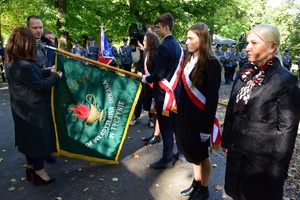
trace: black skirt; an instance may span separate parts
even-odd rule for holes
[[[181,154],[183,154],[186,159],[189,163],[198,163],[208,158],[209,156],[209,151],[208,147],[209,143],[209,140],[205,142],[200,146],[196,148],[192,148],[185,145],[183,143],[177,142],[178,149]]]

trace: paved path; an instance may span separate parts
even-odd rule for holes
[[[54,177],[58,180],[52,184],[35,187],[32,183],[25,180],[25,170],[23,167],[26,163],[24,156],[14,147],[14,140],[13,123],[10,108],[8,89],[6,83],[0,83],[0,191],[0,198],[8,200],[36,199],[43,200],[52,200],[59,196],[64,200],[74,199],[91,200],[174,200],[183,200],[188,198],[180,196],[180,192],[188,187],[192,181],[193,176],[191,164],[185,164],[178,161],[173,169],[161,170],[149,169],[149,164],[156,161],[160,158],[162,150],[162,142],[151,146],[144,146],[141,137],[150,135],[153,130],[147,126],[147,117],[146,113],[142,113],[142,122],[136,126],[130,127],[120,155],[120,164],[116,165],[107,165],[81,160],[69,158],[62,156],[57,157],[58,163],[54,164],[46,164],[45,167],[51,177]],[[222,153],[215,152],[211,156],[212,162],[218,166],[212,169],[211,180],[209,186],[211,200],[230,199],[225,196],[223,190],[215,190],[216,185],[223,187],[224,181],[225,159]]]

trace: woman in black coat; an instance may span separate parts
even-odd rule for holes
[[[190,196],[189,199],[196,200],[200,200],[208,199],[209,196],[208,185],[210,177],[211,163],[208,152],[208,148],[210,144],[210,135],[213,130],[217,106],[218,104],[218,95],[221,79],[221,64],[216,56],[213,52],[211,45],[211,41],[209,31],[207,25],[203,23],[196,23],[188,31],[186,45],[187,43],[189,53],[181,77],[181,87],[179,100],[175,134],[179,152],[183,154],[187,161],[193,165],[194,179],[191,186],[180,193],[184,196]]]
[[[282,67],[281,58],[279,51],[280,39],[280,33],[276,27],[268,24],[259,25],[250,30],[247,36],[247,40],[248,44],[246,50],[249,62],[237,74],[227,109],[226,113],[222,138],[222,143],[223,151],[227,153],[227,159],[225,181],[225,192],[234,199],[241,200],[247,199],[281,200],[283,195],[283,186],[287,173],[294,146],[298,128],[300,113],[300,90],[298,86],[297,77],[290,73],[286,68]]]
[[[6,66],[6,73],[8,81],[12,113],[15,125],[15,141],[19,151],[25,154],[28,165],[26,171],[27,179],[31,180],[33,174],[35,184],[41,181],[43,183],[52,183],[55,179],[49,177],[44,168],[44,158],[56,150],[54,129],[51,111],[50,102],[49,91],[52,85],[62,77],[62,72],[52,73],[50,69],[46,70],[43,70],[37,67],[34,63],[36,56],[36,41],[34,36],[27,28],[15,28],[10,36],[6,50],[6,60],[8,64]]]

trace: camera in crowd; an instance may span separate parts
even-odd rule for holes
[[[129,28],[130,44],[137,44],[135,45],[139,44],[136,42],[139,41],[141,43],[143,43],[144,36],[147,30],[148,29],[144,26],[140,27],[140,26],[139,22],[134,22],[136,23],[132,23]]]

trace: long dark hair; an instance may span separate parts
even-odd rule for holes
[[[190,27],[188,31],[191,31],[196,34],[199,38],[199,51],[198,49],[199,54],[193,56],[198,56],[198,60],[196,64],[195,68],[193,72],[191,81],[194,86],[201,86],[203,82],[204,75],[207,70],[208,66],[207,65],[207,61],[212,58],[216,58],[216,57],[213,52],[211,45],[211,37],[208,28],[206,24],[202,22],[199,22]],[[189,52],[185,65],[190,61],[191,57],[194,54],[191,52]]]
[[[12,32],[9,38],[8,43],[6,47],[5,56],[6,60],[9,64],[12,60],[20,60],[35,61],[37,52],[36,41],[35,37],[32,33],[31,31],[26,28],[18,27],[20,28],[15,28]]]
[[[156,63],[157,50],[160,43],[159,36],[155,33],[147,32],[145,36],[147,40],[147,44],[145,49],[144,50],[144,55],[146,55],[148,53],[147,66],[148,67],[150,68],[155,67]]]

